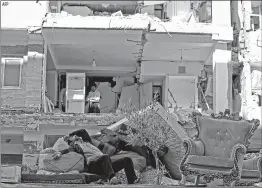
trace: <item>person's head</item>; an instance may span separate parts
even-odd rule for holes
[[[88,142],[92,143],[91,138],[88,133],[85,129],[81,129],[76,131],[75,131],[69,134],[70,137],[77,136],[77,137],[81,137],[84,142]]]
[[[94,83],[91,87],[91,91],[93,91],[93,93],[96,89],[96,85]]]
[[[70,136],[64,136],[63,138],[66,143],[67,141],[68,146],[69,145],[73,142],[70,140]]]

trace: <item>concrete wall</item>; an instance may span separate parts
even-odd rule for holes
[[[153,75],[164,76],[168,75],[179,76],[177,75],[186,76],[198,76],[203,67],[202,63],[200,62],[186,62],[182,65],[186,67],[186,73],[182,74],[179,74],[178,71],[180,65],[181,67],[181,64],[173,62],[143,62],[142,65],[141,69],[142,75]]]
[[[116,84],[113,88],[112,91],[115,92],[121,92],[123,87],[127,86],[128,83],[133,84],[134,84],[134,78],[131,76],[123,76],[119,77],[116,77]]]
[[[43,53],[44,51],[43,44],[28,44],[24,45],[7,45],[1,47],[2,53],[2,57],[20,57],[24,59],[22,67],[21,82],[21,89],[2,89],[2,93],[1,98],[2,102],[2,106],[7,107],[16,108],[16,107],[20,108],[31,107],[36,108],[40,108],[41,103],[42,99],[42,78],[43,62],[44,58]]]
[[[21,81],[21,88],[19,89],[1,89],[1,104],[2,106],[11,107],[25,107],[26,87],[26,80],[27,66],[28,62],[26,57],[28,48],[28,46],[24,45],[19,45],[15,46],[3,46],[1,47],[2,55],[3,58],[8,58],[13,57],[24,58],[24,61],[22,66]]]
[[[46,74],[46,87],[47,95],[52,102],[56,105],[58,101],[58,75],[56,71],[47,71]]]
[[[100,93],[102,98],[100,101],[100,105],[101,113],[109,113],[115,111],[116,107],[116,94],[113,92],[111,87],[110,87],[108,82],[101,82],[98,87],[97,89]]]
[[[196,77],[184,77],[170,76],[169,79],[168,89],[169,89],[173,96],[173,98],[169,92],[168,95],[168,100],[172,105],[172,107],[176,107],[174,106],[186,108],[194,107],[198,102],[196,99],[197,97],[196,81]]]

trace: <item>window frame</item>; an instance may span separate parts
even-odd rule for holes
[[[250,18],[254,17],[258,17],[259,21],[259,30],[261,30],[262,28],[262,15],[261,14],[262,10],[262,6],[261,5],[257,8],[259,8],[259,13],[258,14],[254,14],[252,9],[252,14],[250,14]],[[252,6],[251,9],[253,8]],[[253,28],[252,29],[253,31]]]
[[[22,75],[22,66],[24,62],[23,58],[20,58],[10,57],[8,58],[1,58],[1,63],[2,69],[1,67],[2,78],[1,89],[21,89]],[[4,85],[5,81],[4,78],[5,80],[5,69],[6,61],[9,61],[7,60],[12,60],[19,61],[20,70],[19,79],[19,86],[6,86]]]

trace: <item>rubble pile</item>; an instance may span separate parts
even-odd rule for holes
[[[64,11],[63,10],[60,14],[54,13],[48,13],[44,19],[45,23],[44,24],[45,27],[51,26],[52,27],[68,27],[72,28],[83,27],[91,28],[104,29],[126,29],[124,30],[133,29],[139,29],[143,30],[148,28],[148,25],[152,18],[146,14],[138,14],[126,16],[104,16],[105,12],[101,15],[97,16],[85,16],[85,17],[78,15],[79,16],[74,16]]]
[[[109,125],[122,119],[123,118],[119,115],[113,114],[94,114],[96,115],[88,114],[67,114],[39,113],[28,114],[24,113],[22,114],[13,112],[11,113],[2,113],[1,116],[1,124],[4,126],[23,126],[25,127],[34,124],[54,124],[58,123],[60,124],[81,125]]]

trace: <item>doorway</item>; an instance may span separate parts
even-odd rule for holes
[[[85,100],[88,94],[91,90],[91,86],[95,84],[97,86],[97,90],[101,93],[101,98],[100,103],[101,113],[110,113],[115,111],[117,106],[117,102],[116,98],[119,98],[119,93],[113,91],[112,88],[116,85],[116,81],[114,81],[113,77],[92,76],[90,76],[86,73],[73,73],[74,75],[79,74],[84,74],[84,83],[83,81],[84,87],[81,88],[84,89],[84,98]],[[68,88],[68,83],[67,74],[71,74],[70,73],[64,72],[60,72],[58,78],[58,90],[57,88],[58,104],[60,100],[61,102],[61,97],[60,93],[63,88]],[[70,113],[84,113],[83,111],[79,112],[79,108],[76,112],[75,110],[71,110]],[[71,92],[71,94],[67,92],[67,96],[68,95],[70,94],[69,99],[72,102],[73,97]],[[59,106],[59,104],[56,105]],[[82,103],[81,106],[83,106]]]

